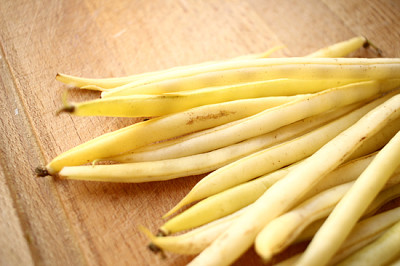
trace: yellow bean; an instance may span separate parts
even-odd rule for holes
[[[266,97],[251,99],[233,99],[229,102],[215,98],[193,97],[182,95],[135,95],[131,96],[123,96],[98,99],[76,103],[68,104],[58,112],[67,112],[79,116],[98,116],[121,117],[156,117],[185,111],[197,107],[213,104],[221,104],[223,109],[223,104],[232,106],[236,104],[238,106],[233,112],[240,112],[242,108],[255,108],[252,106],[262,106],[266,109],[298,99],[306,97],[306,95],[282,96]]]
[[[355,181],[351,181],[331,188],[319,193],[303,202],[295,208],[275,219],[269,223],[263,229],[257,236],[255,243],[256,252],[261,256],[264,261],[268,261],[276,254],[282,251],[293,242],[297,237],[308,225],[317,220],[328,216],[335,206],[351,187]],[[384,190],[373,202],[375,208],[382,205],[383,202],[387,202],[394,197],[400,195],[400,185],[397,185],[393,191],[389,189],[389,193],[384,193]],[[393,180],[390,184],[385,186],[386,189],[399,183],[400,181],[400,168],[399,168],[396,175],[392,175]]]
[[[210,196],[229,188],[280,168],[300,160],[312,154],[342,131],[346,129],[368,112],[380,104],[391,96],[386,96],[362,107],[340,118],[306,134],[297,138],[252,154],[225,166],[211,173],[197,183],[192,189],[168,214],[172,213],[187,204]]]
[[[370,112],[359,120],[352,126],[340,134],[308,158],[292,171],[283,179],[276,183],[261,196],[251,207],[208,247],[193,260],[188,265],[229,265],[245,252],[253,243],[256,236],[265,225],[278,216],[285,212],[296,204],[298,199],[327,174],[340,164],[367,138],[384,127],[384,126],[400,116],[400,95],[396,95]]]
[[[342,200],[337,205],[315,236],[299,261],[305,265],[322,265],[326,264],[339,248],[361,215],[383,187],[386,182],[400,164],[400,130],[385,147],[381,150],[363,173],[357,180],[354,185]],[[390,102],[393,103],[393,107],[387,106],[386,113],[398,112],[400,109],[400,95],[392,98]]]
[[[61,154],[48,163],[44,171],[45,173],[54,174],[60,171],[62,167],[67,166],[82,165],[98,159],[104,159],[122,154],[134,149],[145,146],[154,142],[160,141],[209,128],[211,128],[247,117],[266,109],[268,106],[268,101],[259,100],[252,103],[254,104],[246,104],[246,102],[230,102],[218,104],[202,106],[185,111],[137,123],[115,131],[105,134],[75,147]]]
[[[346,239],[340,249],[335,255],[329,262],[329,265],[336,265],[340,261],[347,257],[350,254],[364,246],[377,238],[380,234],[386,230],[391,226],[400,220],[400,207],[398,207],[393,209],[383,212],[362,220],[355,225],[350,234]],[[285,266],[296,265],[299,261],[300,258],[303,253],[300,253],[287,259],[277,264],[277,266]]]
[[[229,85],[240,83],[286,78],[295,79],[313,79],[317,80],[326,79],[341,79],[360,80],[400,78],[400,59],[378,58],[364,59],[366,58],[323,58],[301,57],[299,58],[274,58],[236,61],[222,67],[221,65],[209,67],[200,71],[196,74],[191,73],[187,75],[183,73],[179,78],[165,79],[157,82],[151,82],[150,80],[134,82],[114,89],[111,91],[102,93],[102,97],[111,97],[138,94],[156,94],[191,90],[210,87]]]
[[[210,65],[215,64],[222,63],[225,61],[211,61],[202,63],[184,66],[178,66],[163,70],[147,72],[123,77],[111,78],[86,78],[58,73],[56,79],[61,82],[77,87],[84,89],[94,90],[105,91],[127,84],[131,82],[155,76],[173,72],[179,74],[180,71],[190,69],[194,69],[197,67]],[[262,53],[252,54],[237,57],[229,60],[246,60],[251,59],[264,58],[268,57],[277,50],[282,48],[282,46],[276,46]]]

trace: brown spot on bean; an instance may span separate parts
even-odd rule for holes
[[[190,118],[186,124],[189,125],[199,121],[204,121],[212,119],[217,119],[221,117],[227,116],[231,114],[234,114],[235,112],[223,110],[222,110],[217,113],[213,113],[205,115],[201,115],[193,117]]]

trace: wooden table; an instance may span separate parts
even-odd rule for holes
[[[58,72],[88,77],[114,77],[211,60],[224,59],[249,53],[261,52],[283,43],[286,48],[277,52],[275,56],[302,56],[324,46],[363,34],[384,51],[385,57],[400,57],[400,0],[361,1],[357,0],[262,1],[258,0],[205,1],[185,0],[178,1],[78,0],[2,0],[0,6],[0,99],[1,107],[0,130],[1,134],[0,157],[0,265],[183,265],[193,257],[168,254],[167,260],[162,260],[146,249],[147,239],[137,229],[138,225],[144,225],[154,232],[162,223],[161,216],[183,197],[201,177],[182,178],[174,181],[140,184],[114,184],[90,182],[59,181],[48,178],[38,179],[34,177],[34,168],[47,162],[60,153],[94,137],[133,123],[136,119],[92,117],[55,116],[55,112],[61,105],[61,97],[66,87],[53,79]],[[74,101],[98,97],[98,93],[73,90],[68,96]],[[237,264],[260,264],[257,257],[251,249]]]

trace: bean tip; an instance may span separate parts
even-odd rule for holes
[[[50,176],[50,174],[46,168],[41,166],[39,166],[35,168],[35,171],[36,177],[43,177]]]
[[[56,116],[60,115],[60,114],[65,112],[68,113],[73,113],[75,110],[75,106],[71,105],[67,105],[69,106],[65,106],[56,111]]]
[[[363,48],[367,49],[369,48],[373,48],[374,52],[378,55],[377,56],[381,57],[383,56],[383,52],[380,48],[375,45],[369,40],[365,37],[364,36],[365,40],[365,41],[363,45]]]

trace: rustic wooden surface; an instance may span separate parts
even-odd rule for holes
[[[53,79],[57,72],[89,77],[113,77],[216,59],[223,59],[249,53],[264,51],[277,45],[285,45],[286,49],[277,52],[275,56],[302,56],[323,46],[361,34],[366,36],[382,49],[386,57],[400,57],[400,0],[365,1],[359,0],[264,1],[260,0],[203,1],[121,0],[110,1],[100,0],[40,0],[36,1],[18,0],[2,0],[0,6],[0,102],[1,106],[0,129],[0,265],[182,265],[191,260],[190,256],[169,255],[167,260],[163,260],[146,250],[147,239],[137,230],[137,225],[144,225],[154,231],[162,224],[161,215],[171,208],[198,181],[199,177],[184,178],[174,181],[145,184],[111,184],[69,181],[57,181],[50,178],[36,179],[33,171],[36,166],[43,165],[59,153],[101,134],[134,123],[135,119],[102,118],[96,117],[84,118],[65,115],[55,116],[55,111],[60,107],[62,94],[66,87]],[[251,250],[235,264],[260,264],[256,254]],[[96,97],[98,93],[74,91],[69,97],[80,100]]]

